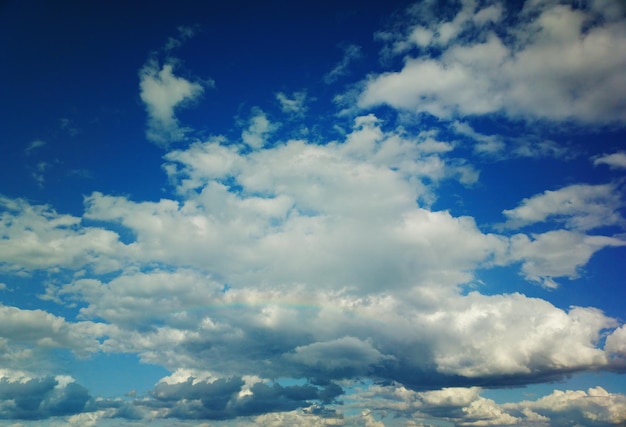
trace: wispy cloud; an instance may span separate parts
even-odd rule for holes
[[[607,165],[611,168],[616,169],[626,169],[626,153],[622,152],[617,152],[615,153],[609,154],[596,157],[593,159],[593,163],[595,166],[602,165]]]
[[[349,73],[349,66],[356,60],[362,57],[361,47],[353,44],[348,44],[346,45],[342,45],[340,46],[343,51],[343,57],[341,61],[337,63],[335,67],[324,76],[324,82],[327,84],[331,84]]]
[[[308,106],[306,104],[308,99],[306,91],[300,91],[298,92],[294,92],[290,96],[282,92],[278,92],[276,95],[276,99],[278,100],[281,109],[283,113],[294,116],[299,117],[303,117],[307,110],[308,110]]]
[[[47,143],[44,141],[40,139],[35,139],[37,140],[34,140],[26,147],[25,152],[27,155],[32,153],[33,152],[46,145]]]

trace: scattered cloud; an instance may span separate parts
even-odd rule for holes
[[[113,259],[116,252],[123,250],[116,233],[105,229],[80,227],[81,219],[73,216],[58,214],[49,206],[41,205],[32,205],[23,200],[0,197],[0,206],[5,210],[0,220],[0,255],[3,261],[0,267],[2,271],[27,271],[32,269],[79,268],[90,265],[98,271],[109,270],[117,265]],[[109,253],[112,257],[107,261],[104,253]]]
[[[75,136],[81,133],[81,131],[75,124],[73,120],[66,118],[63,118],[59,119],[59,125],[61,129],[62,130],[71,136]]]
[[[194,37],[201,29],[199,25],[194,25],[184,26],[184,25],[177,28],[178,33],[178,37],[170,37],[164,47],[164,51],[169,52],[181,46],[188,40]]]
[[[516,292],[498,293],[498,282],[482,283],[478,271],[501,267],[556,293],[561,278],[576,279],[599,250],[626,247],[622,181],[582,180],[502,206],[496,196],[480,206],[487,214],[504,215],[503,223],[481,225],[472,215],[436,208],[438,199],[466,194],[475,186],[485,186],[478,168],[488,161],[546,157],[555,162],[573,155],[569,147],[536,134],[511,137],[472,119],[482,114],[527,125],[537,120],[558,124],[570,120],[586,124],[623,123],[626,118],[624,79],[626,34],[621,13],[602,0],[579,7],[529,0],[517,15],[502,3],[482,4],[464,0],[456,6],[428,0],[408,8],[404,24],[378,34],[387,64],[401,63],[401,70],[369,75],[342,102],[358,102],[331,123],[336,138],[305,134],[290,139],[282,124],[270,120],[280,107],[290,124],[305,117],[310,99],[308,90],[276,93],[267,110],[255,106],[234,132],[202,139],[177,119],[178,110],[201,98],[208,83],[179,76],[176,59],[157,60],[157,53],[140,69],[140,96],[148,114],[147,138],[164,148],[162,169],[170,187],[153,199],[102,189],[87,194],[78,213],[59,213],[50,205],[0,195],[0,288],[13,298],[22,278],[46,310],[0,305],[0,419],[67,425],[194,425],[331,426],[423,426],[441,422],[462,426],[623,425],[626,421],[626,395],[595,387],[585,390],[556,390],[534,400],[500,403],[485,397],[484,389],[557,382],[581,372],[624,372],[626,368],[626,325],[616,316],[597,308],[563,304]],[[137,356],[139,363],[159,365],[169,373],[142,392],[132,389],[119,398],[96,397],[67,373],[67,361],[114,354]],[[326,84],[336,83],[362,54],[357,45],[343,45],[344,57],[323,79]],[[200,29],[183,25],[159,52],[167,56]],[[620,152],[591,157],[594,164],[624,169],[626,154]],[[32,176],[42,185],[49,162],[39,162]],[[46,144],[36,139],[24,150],[29,155]],[[61,127],[72,135],[73,121],[61,118]],[[377,107],[384,104],[397,110],[397,116]],[[168,145],[175,141],[189,142],[174,149]]]
[[[464,137],[468,138],[474,142],[473,150],[475,154],[499,160],[521,157],[540,158],[549,157],[567,159],[576,155],[575,150],[563,144],[558,144],[553,141],[536,137],[529,132],[522,137],[506,137],[498,133],[488,134],[477,132],[470,124],[456,120],[451,125],[451,129],[456,133]]]
[[[25,150],[25,152],[27,155],[36,150],[46,145],[46,142],[40,139],[35,139],[37,140],[34,140],[29,144]]]
[[[621,189],[617,184],[606,184],[592,185],[586,184],[575,184],[553,191],[547,190],[543,193],[523,200],[519,206],[513,209],[502,211],[508,219],[504,226],[510,228],[518,228],[539,222],[551,221],[562,223],[566,228],[581,231],[586,231],[608,226],[618,226],[623,227],[626,223],[620,212],[625,205]]]
[[[303,117],[306,112],[308,108],[306,104],[308,95],[306,91],[301,91],[299,92],[295,92],[290,96],[289,96],[282,92],[278,92],[276,95],[276,99],[279,101],[280,107],[283,113],[293,116],[298,117]]]
[[[612,394],[600,387],[591,388],[587,390],[558,390],[538,400],[499,404],[492,400],[482,397],[480,388],[446,388],[436,391],[416,392],[397,385],[390,386],[373,386],[356,396],[358,403],[373,409],[379,408],[393,411],[397,414],[409,414],[412,419],[426,423],[434,419],[442,419],[460,426],[496,426],[519,425],[540,426],[557,425],[568,426],[585,425],[594,426],[619,425],[626,420],[626,396],[619,394]]]
[[[406,17],[411,24],[403,30],[387,31],[378,36],[387,42],[386,52],[391,55],[405,54],[402,69],[368,77],[357,103],[363,108],[386,104],[398,109],[430,114],[443,119],[490,114],[502,114],[511,118],[552,120],[557,121],[577,120],[588,124],[622,123],[626,122],[626,83],[623,70],[626,66],[626,32],[623,17],[610,2],[591,2],[587,9],[551,2],[527,2],[519,13],[507,10],[500,2],[486,7],[470,0],[461,2],[455,13],[450,14],[451,7],[423,1],[410,10]]]
[[[49,165],[47,162],[41,161],[43,162],[38,162],[34,168],[34,170],[31,175],[32,177],[40,188],[43,188],[43,185],[45,181],[45,178],[44,174]]]
[[[257,149],[261,148],[265,145],[267,136],[277,129],[278,125],[269,121],[266,115],[262,110],[255,108],[253,111],[253,115],[250,119],[248,128],[243,131],[241,135],[242,141],[252,149]]]
[[[169,143],[183,140],[189,129],[182,127],[175,115],[175,111],[191,101],[198,99],[204,91],[203,85],[197,82],[193,82],[173,74],[175,63],[170,61],[161,66],[156,59],[150,59],[139,72],[140,80],[140,96],[146,107],[148,115],[148,127],[146,135],[148,139],[160,145],[165,146]]]
[[[348,74],[351,63],[361,58],[362,55],[360,46],[352,44],[348,44],[340,46],[343,51],[344,55],[341,61],[329,72],[325,75],[323,79],[326,84],[331,84],[335,82],[340,78]]]
[[[608,165],[612,169],[626,169],[626,153],[620,152],[615,153],[606,155],[599,156],[594,158],[593,161],[594,166],[603,165]]]
[[[518,234],[511,237],[510,246],[509,261],[522,261],[522,275],[531,281],[540,283],[544,287],[553,289],[559,286],[553,279],[557,277],[567,277],[571,279],[579,277],[579,269],[588,263],[593,254],[604,248],[626,246],[626,241],[620,238],[597,235],[586,235],[575,231],[556,230],[530,236]]]

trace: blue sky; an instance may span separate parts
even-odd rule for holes
[[[463,1],[389,1],[365,7],[362,2],[186,2],[166,3],[9,1],[0,5],[0,112],[0,422],[9,425],[351,426],[620,425],[626,424],[626,287],[626,199],[626,11],[621,1],[567,1],[485,2]]]

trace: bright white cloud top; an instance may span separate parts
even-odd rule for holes
[[[53,68],[69,86],[62,93],[42,92],[55,105],[37,106],[24,119],[30,92],[18,85],[10,94],[18,103],[3,128],[9,145],[2,164],[9,179],[0,189],[0,417],[10,425],[123,425],[479,426],[622,425],[626,422],[626,332],[623,283],[626,230],[624,185],[626,105],[626,10],[621,2],[466,2],[395,3],[366,10],[361,3],[317,6],[271,5],[200,6],[186,3],[175,11],[149,12],[142,37],[129,22],[122,23],[119,37],[129,48],[122,53],[104,30],[119,16],[100,5],[65,5],[67,26],[95,39],[87,46],[69,34],[67,62],[78,68],[87,50],[97,67],[112,67],[107,54],[116,51],[120,59],[113,69],[92,72],[106,86],[85,97],[78,69]],[[25,38],[26,59],[15,44],[2,42],[0,53],[22,65],[4,80],[23,72],[47,42]],[[10,4],[6,10],[16,18],[1,31],[24,38],[17,24],[30,22],[22,5]],[[306,32],[322,24],[329,27],[322,38]],[[279,23],[302,33],[277,34]],[[33,85],[40,88],[44,74],[36,72]],[[131,8],[131,18],[145,13]]]

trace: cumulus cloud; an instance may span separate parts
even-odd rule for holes
[[[483,232],[473,218],[431,209],[426,201],[434,187],[449,179],[468,184],[453,144],[440,141],[433,131],[410,135],[401,128],[388,129],[374,114],[356,117],[352,130],[341,140],[319,145],[298,139],[250,148],[220,136],[166,153],[164,168],[176,192],[171,198],[145,202],[96,192],[86,197],[83,217],[60,215],[48,207],[5,198],[3,248],[9,271],[70,267],[109,273],[79,275],[49,284],[43,298],[67,306],[76,305],[80,320],[72,323],[50,313],[6,308],[0,332],[17,368],[21,350],[26,358],[31,347],[138,354],[140,361],[162,365],[175,374],[156,385],[149,397],[122,403],[100,401],[93,411],[94,417],[209,419],[228,419],[241,416],[271,419],[339,420],[330,407],[358,378],[400,384],[408,390],[469,386],[503,386],[558,379],[577,371],[620,368],[622,361],[622,335],[619,323],[596,309],[576,307],[564,311],[543,300],[516,294],[485,296],[477,292],[461,293],[464,286],[474,282],[476,269],[519,262],[524,277],[550,287],[556,277],[574,277],[598,249],[624,244],[617,237],[583,235],[604,219],[617,190],[610,185],[576,192],[578,203],[566,203],[566,191],[542,194],[524,201],[507,216],[531,223],[548,219],[572,228],[528,236],[518,232],[512,236]],[[512,414],[472,395],[466,398],[465,422],[515,422],[527,415]],[[274,382],[272,378],[306,379],[305,385]],[[345,422],[379,422],[371,413]],[[43,262],[30,255],[34,248],[47,251]],[[111,227],[127,234],[123,244]],[[21,251],[31,232],[34,244]],[[424,405],[421,414],[436,413]],[[304,409],[330,417],[316,417]],[[422,401],[444,397],[433,394]],[[523,214],[526,205],[533,214]]]
[[[384,104],[403,110],[428,113],[441,118],[452,118],[459,115],[470,116],[498,113],[509,117],[526,119],[571,120],[594,124],[613,122],[623,123],[626,119],[625,93],[626,81],[622,71],[626,66],[626,32],[622,13],[614,11],[620,8],[608,2],[592,2],[589,8],[580,8],[552,2],[527,2],[519,13],[509,11],[501,2],[486,7],[472,1],[463,1],[458,7],[430,2],[419,3],[408,11],[408,21],[413,23],[403,30],[387,31],[378,36],[387,42],[387,55],[405,54],[402,70],[373,75],[367,80],[357,101],[361,108]]]
[[[5,275],[45,273],[40,300],[76,315],[73,321],[55,312],[0,306],[0,419],[49,419],[71,425],[118,423],[229,421],[238,425],[384,426],[388,417],[402,416],[409,425],[426,425],[435,418],[462,426],[511,425],[600,425],[624,423],[624,396],[596,388],[585,391],[557,391],[534,401],[501,404],[482,396],[482,387],[511,387],[544,381],[556,381],[586,370],[622,371],[626,365],[626,326],[597,308],[573,306],[566,308],[518,293],[481,295],[477,271],[497,266],[515,268],[526,279],[553,290],[560,278],[575,278],[599,249],[626,246],[623,236],[601,234],[624,226],[621,183],[576,184],[530,196],[504,212],[505,223],[490,230],[471,216],[437,208],[438,195],[481,184],[478,167],[463,157],[468,153],[496,156],[508,151],[514,157],[564,157],[566,149],[542,138],[508,139],[496,133],[481,133],[459,115],[502,113],[512,118],[573,119],[595,124],[626,119],[621,87],[624,53],[621,15],[599,1],[584,9],[529,1],[517,18],[503,5],[462,1],[460,8],[424,1],[409,9],[412,24],[403,30],[378,33],[389,61],[404,54],[402,70],[369,77],[358,98],[361,109],[382,104],[453,120],[437,131],[412,116],[383,121],[383,115],[361,111],[337,140],[284,139],[265,111],[255,107],[237,137],[216,136],[165,152],[163,169],[172,188],[162,198],[149,200],[96,191],[84,197],[83,215],[61,215],[49,206],[0,197],[0,271]],[[94,398],[69,376],[30,374],[35,362],[57,350],[84,357],[100,352],[134,354],[141,362],[160,365],[170,372],[145,395],[130,393],[123,399]],[[188,132],[175,115],[178,109],[202,96],[203,84],[175,75],[175,62],[151,60],[140,70],[140,94],[148,113],[148,138],[161,145],[185,139]],[[306,113],[307,92],[276,93],[279,109],[293,121]],[[345,75],[360,48],[346,46],[344,59],[324,78],[328,84]],[[195,34],[196,28],[182,27],[164,48],[167,53]],[[621,166],[621,153],[593,158],[595,165]],[[452,139],[460,136],[474,141],[470,151]],[[0,290],[14,289],[3,275]],[[37,366],[40,372],[54,372],[57,366]]]
[[[44,418],[65,416],[80,413],[86,409],[92,398],[84,387],[76,383],[72,378],[59,376],[35,378],[24,377],[17,381],[0,375],[0,419],[36,420]]]
[[[241,134],[242,141],[251,148],[256,149],[262,148],[266,141],[267,136],[273,132],[279,126],[269,121],[266,114],[261,109],[253,109],[253,116],[250,118],[248,127]]]
[[[176,109],[183,107],[186,103],[198,99],[204,91],[203,85],[197,82],[192,82],[182,77],[174,75],[175,62],[166,62],[161,66],[156,59],[150,59],[139,72],[140,82],[140,96],[146,107],[148,115],[148,128],[146,134],[148,139],[158,144],[163,145],[184,139],[188,129],[181,126],[175,114]]]
[[[445,420],[459,426],[502,426],[515,425],[546,426],[550,425],[571,426],[583,425],[592,426],[621,425],[626,419],[626,397],[622,394],[612,394],[600,387],[583,390],[556,390],[552,393],[536,400],[500,404],[490,399],[482,397],[480,388],[446,388],[436,391],[416,392],[397,385],[389,386],[373,386],[355,396],[358,404],[372,408],[384,408],[399,414],[409,414],[414,421],[426,423],[433,418]]]
[[[519,410],[523,413],[532,414],[537,414],[545,424],[555,424],[567,426],[582,425],[619,425],[626,422],[626,396],[621,394],[612,394],[600,387],[594,387],[587,390],[568,390],[564,391],[556,390],[551,394],[535,401],[525,401],[515,404],[502,405],[512,411]]]
[[[529,280],[536,282],[547,288],[557,288],[558,284],[553,279],[557,277],[577,278],[579,269],[586,264],[594,253],[606,247],[617,247],[626,246],[626,242],[619,238],[597,235],[591,236],[576,232],[564,230],[557,230],[544,233],[531,235],[517,234],[511,237],[510,246],[509,261],[522,261],[521,273]]]
[[[95,227],[81,227],[81,218],[69,215],[58,214],[48,205],[32,205],[23,200],[0,197],[0,206],[4,211],[0,219],[0,255],[2,262],[0,269],[7,271],[18,271],[34,269],[50,269],[59,267],[78,268],[89,266],[100,272],[118,268],[115,254],[123,253],[123,245],[119,242],[117,233],[109,230]]]
[[[523,200],[519,206],[513,209],[502,211],[508,219],[504,226],[511,228],[517,228],[539,222],[552,221],[563,223],[567,228],[582,231],[586,231],[602,227],[615,225],[624,227],[625,221],[620,212],[625,205],[621,190],[617,185],[611,184],[590,185],[586,184],[575,184],[554,191],[548,190],[543,193]]]

